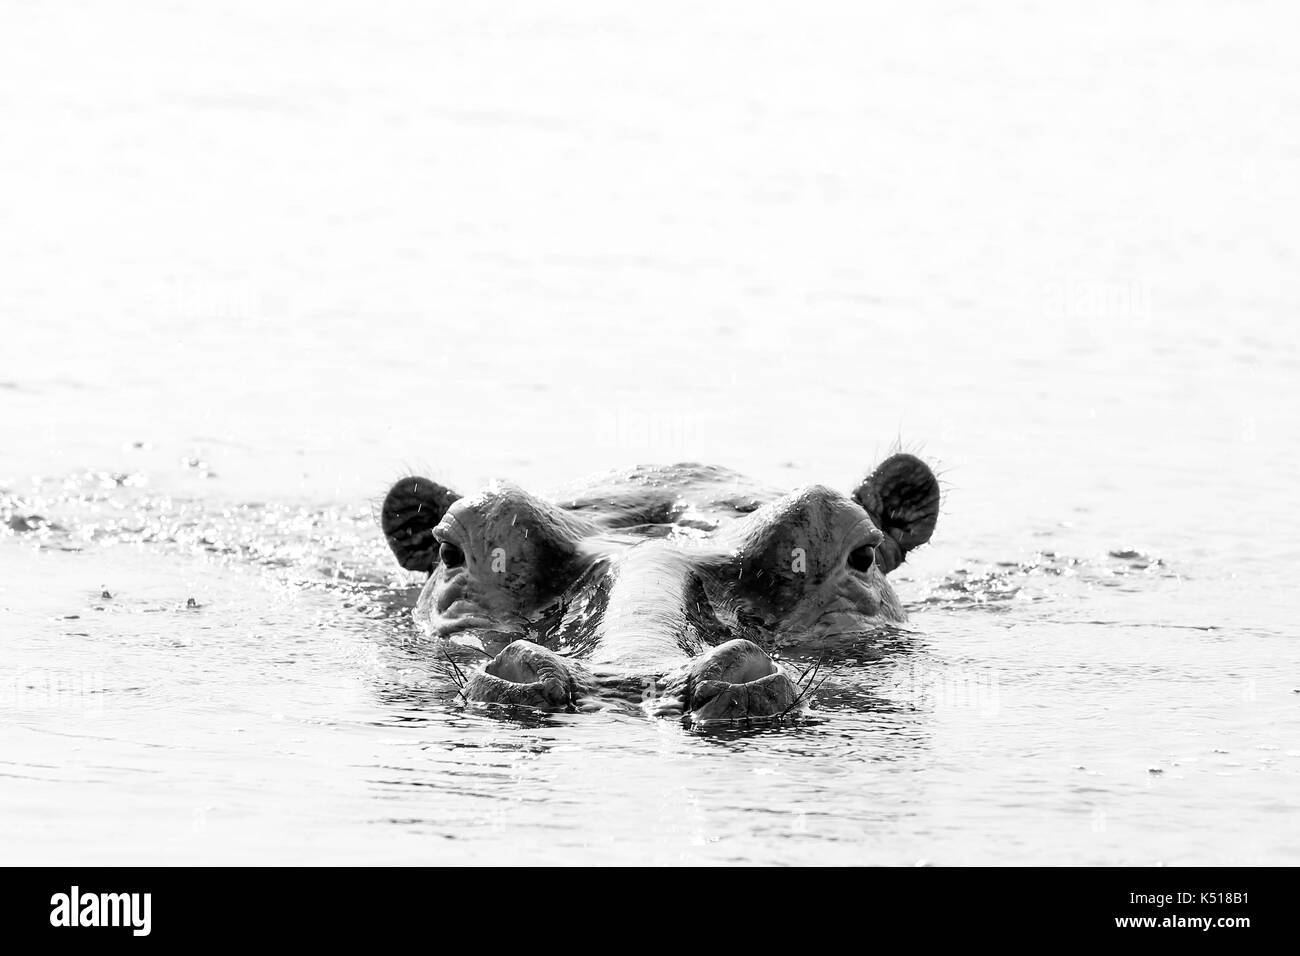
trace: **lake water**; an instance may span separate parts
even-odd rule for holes
[[[800,4],[513,5],[146,2],[126,10],[76,3],[9,4],[0,41],[0,723],[0,863],[431,863],[436,862],[1293,864],[1300,861],[1300,534],[1296,411],[1300,404],[1300,76],[1285,4],[924,3],[884,12]],[[874,661],[839,666],[814,718],[791,726],[702,731],[631,715],[510,715],[460,707],[411,637],[416,578],[394,567],[372,515],[389,482],[417,470],[466,493],[498,475],[540,492],[591,471],[638,462],[709,461],[788,487],[821,481],[844,489],[899,442],[936,465],[946,496],[935,539],[895,575],[911,630]]]

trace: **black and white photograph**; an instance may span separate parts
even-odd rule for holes
[[[748,3],[281,0],[0,0],[0,863],[7,867],[505,867],[1268,868],[1300,864],[1300,508],[1300,235],[1300,20],[1285,2]],[[1142,880],[1095,920],[1192,918],[1221,940],[1251,922],[1240,885]],[[146,926],[145,899],[109,906],[110,883],[70,879],[33,918],[52,927]]]

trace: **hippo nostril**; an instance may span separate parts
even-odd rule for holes
[[[773,717],[785,714],[798,703],[799,693],[789,676],[756,644],[745,639],[736,639],[715,647],[692,665],[685,704],[692,719],[701,721],[724,720],[752,717]]]
[[[864,573],[870,570],[875,562],[875,549],[870,545],[863,545],[850,552],[848,556],[848,564],[853,570]]]
[[[706,704],[732,685],[727,682],[716,680],[703,680],[695,683],[691,686],[689,697],[691,709],[698,709]]]
[[[573,686],[571,672],[562,659],[546,648],[525,640],[518,640],[513,642],[468,681],[464,690],[467,700],[548,708],[566,708],[572,704]]]
[[[442,542],[439,549],[439,559],[444,566],[450,568],[458,567],[464,564],[465,558],[463,550],[456,545],[449,542]]]
[[[521,682],[494,675],[486,671],[480,671],[473,675],[464,687],[464,697],[469,701],[564,709],[572,704],[572,694],[568,681],[551,675],[535,681]]]

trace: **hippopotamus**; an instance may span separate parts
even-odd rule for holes
[[[466,700],[550,710],[586,711],[611,700],[634,702],[656,716],[678,715],[690,722],[781,717],[806,711],[810,697],[789,657],[860,649],[882,626],[905,621],[905,612],[887,576],[934,533],[941,493],[932,469],[912,454],[897,453],[878,464],[848,495],[818,484],[787,492],[763,487],[726,468],[686,463],[607,473],[543,498],[502,480],[467,498],[425,477],[404,477],[388,490],[380,515],[381,528],[401,568],[429,575],[414,608],[415,619],[458,676],[453,678]]]

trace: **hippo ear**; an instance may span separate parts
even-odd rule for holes
[[[927,542],[934,531],[939,511],[940,491],[937,480],[929,467],[913,455],[901,453],[889,457],[869,474],[854,492],[854,497],[885,536],[877,551],[883,572],[889,573],[904,561],[907,552]]]
[[[398,481],[387,494],[381,509],[381,528],[400,565],[407,570],[431,573],[437,563],[439,546],[432,532],[450,506],[459,496],[437,483],[425,478],[412,476]]]

